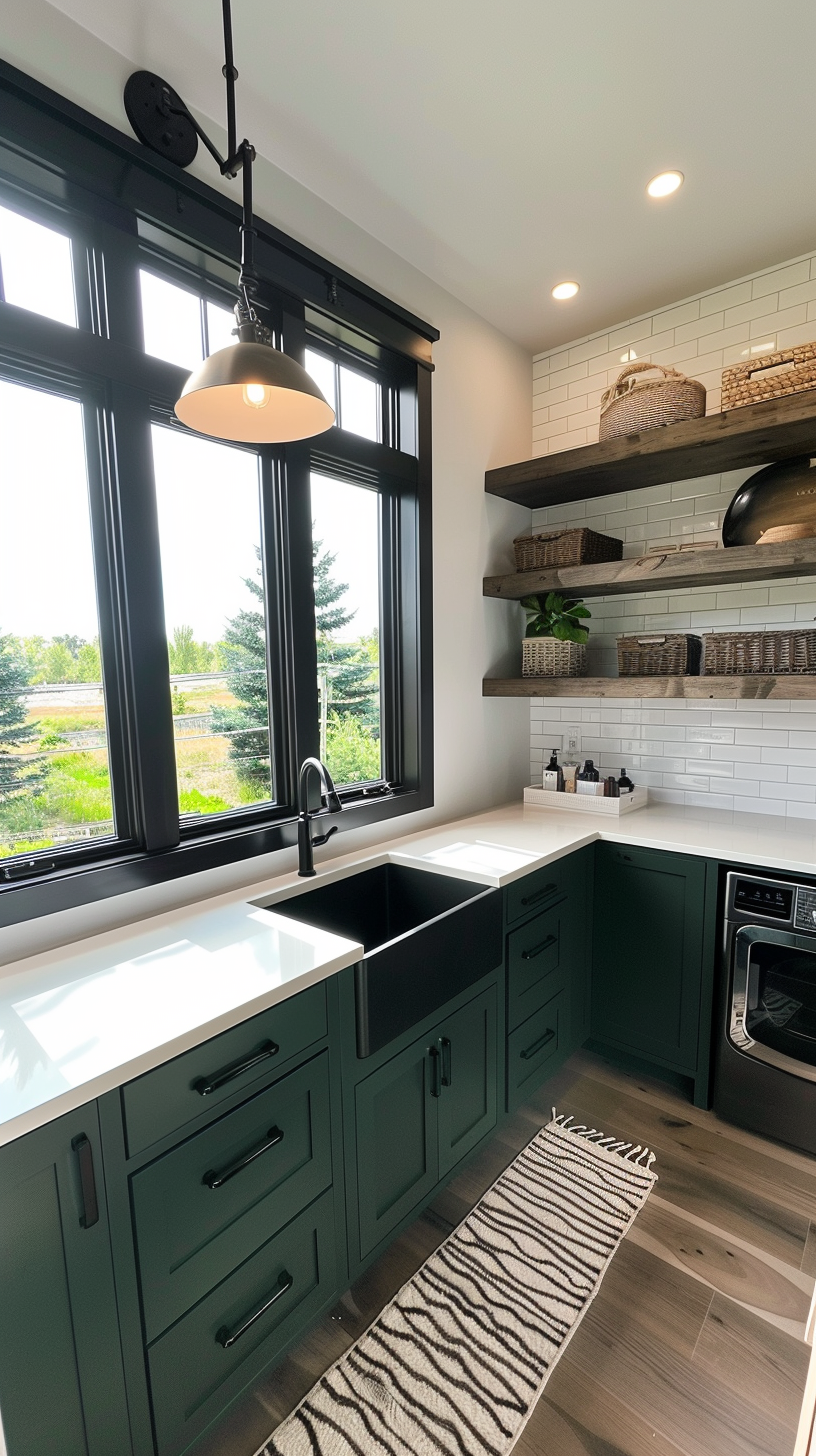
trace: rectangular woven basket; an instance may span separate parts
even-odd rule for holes
[[[585,675],[586,671],[587,650],[585,644],[561,641],[551,637],[523,638],[522,677],[575,677]]]
[[[701,638],[690,634],[664,634],[640,637],[634,636],[621,636],[617,638],[618,676],[685,676],[698,675],[700,671],[701,649]]]
[[[586,528],[572,529],[537,533],[519,536],[513,541],[517,571],[533,570],[554,566],[589,564],[620,560],[623,553],[623,541]]]
[[[709,633],[704,636],[703,672],[707,675],[734,675],[816,673],[816,629],[721,633]]]
[[[768,354],[725,368],[722,373],[721,407],[723,411],[816,388],[816,341]]]

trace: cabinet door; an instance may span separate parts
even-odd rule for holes
[[[366,1257],[428,1194],[437,1181],[437,1069],[438,1055],[425,1038],[412,1044],[356,1087],[356,1150],[361,1257]]]
[[[704,861],[664,852],[598,844],[595,874],[595,918],[592,990],[592,1038],[653,1057],[681,1071],[695,1072],[701,980],[705,873]]]
[[[0,1149],[0,1415],[9,1456],[39,1456],[50,1450],[63,1456],[121,1456],[132,1451],[128,1429],[96,1106],[91,1104]]]
[[[445,1177],[458,1162],[469,1153],[497,1123],[497,1046],[496,989],[491,987],[448,1019],[441,1027],[438,1040],[441,1095],[438,1100],[439,1146],[439,1177]]]

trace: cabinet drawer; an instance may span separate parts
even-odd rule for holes
[[[577,913],[569,900],[558,905],[538,916],[508,936],[507,946],[508,994],[508,1029],[512,1031],[554,994],[553,974],[563,967],[567,953],[568,935],[564,915]]]
[[[150,1341],[225,1277],[330,1184],[332,1175],[329,1108],[328,1053],[324,1053],[240,1106],[136,1175],[131,1182],[147,1337]]]
[[[538,1087],[546,1075],[546,1067],[559,1050],[559,1044],[564,1035],[564,992],[560,991],[512,1033],[508,1040],[508,1107],[512,1110]]]
[[[254,1381],[292,1339],[298,1336],[336,1292],[336,1250],[332,1191],[327,1192],[198,1304],[148,1350],[148,1365],[159,1456],[171,1456],[186,1449],[241,1390]]]
[[[321,983],[198,1046],[127,1085],[122,1093],[129,1154],[134,1155],[206,1112],[217,1107],[235,1093],[274,1073],[276,1067],[327,1034],[325,986]]]
[[[565,860],[556,862],[507,886],[506,912],[507,924],[513,924],[549,906],[566,892],[570,871],[569,863]]]

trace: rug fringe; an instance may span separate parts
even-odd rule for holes
[[[657,1156],[647,1147],[617,1140],[594,1128],[590,1128],[585,1124],[574,1124],[572,1115],[564,1114],[557,1114],[557,1109],[552,1107],[552,1123],[570,1133],[620,1156],[627,1160],[650,1169]]]

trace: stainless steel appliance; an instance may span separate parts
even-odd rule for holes
[[[816,1155],[816,884],[761,877],[751,873],[731,872],[727,875],[719,1029],[715,1068],[714,1111],[728,1120]]]

